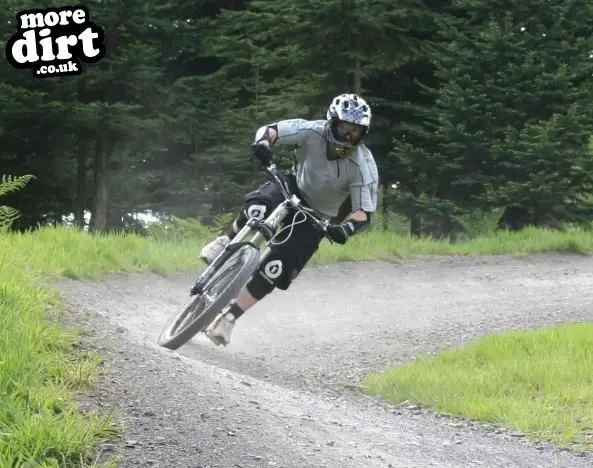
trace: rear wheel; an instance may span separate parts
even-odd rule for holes
[[[163,329],[158,339],[158,344],[169,349],[177,349],[188,341],[196,334],[203,331],[232,299],[236,298],[242,288],[249,280],[258,267],[259,259],[259,251],[251,245],[243,245],[226,260],[203,288],[203,293],[191,296],[187,301],[167,323]]]

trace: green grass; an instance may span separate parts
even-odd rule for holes
[[[381,221],[375,221],[374,230],[351,238],[346,245],[330,244],[324,240],[310,263],[316,264],[340,261],[390,260],[417,255],[524,255],[547,252],[586,254],[593,253],[593,231],[572,228],[562,232],[556,230],[528,228],[516,233],[506,231],[490,232],[477,235],[468,240],[452,243],[445,240],[439,241],[427,238],[417,239],[401,233],[402,226],[398,223],[394,228],[401,232],[396,233],[377,230]],[[215,231],[207,228],[194,221],[176,219],[169,223],[167,230],[157,226],[150,230],[151,235],[160,240],[185,242],[193,240],[195,246],[200,245],[216,235]]]
[[[150,271],[161,273],[198,268],[196,257],[201,246],[213,236],[213,231],[194,223],[185,222],[180,226],[151,230],[152,239],[131,235],[109,235],[96,236],[66,228],[45,228],[28,234],[0,233],[0,466],[49,467],[92,466],[92,449],[98,442],[111,436],[118,428],[111,418],[92,413],[82,414],[77,405],[76,394],[86,390],[99,371],[101,362],[98,356],[83,352],[76,346],[80,331],[61,328],[47,318],[48,308],[61,306],[60,298],[50,289],[51,282],[62,277],[79,278],[97,278],[109,272],[122,271]],[[481,237],[459,244],[412,239],[401,235],[371,232],[352,239],[346,246],[330,245],[324,242],[312,263],[352,260],[388,259],[417,254],[465,254],[469,255],[536,252],[549,251],[592,252],[593,240],[587,233],[575,230],[565,233],[549,231],[527,230],[519,234],[501,234]]]
[[[94,277],[115,270],[165,272],[174,269],[190,268],[195,261],[195,244],[187,240],[176,244],[151,241],[133,236],[126,237],[116,236],[95,237],[71,230],[47,228],[31,234],[0,234],[0,466],[62,467],[67,466],[91,466],[92,447],[99,441],[112,435],[116,429],[112,418],[91,413],[84,415],[78,409],[75,398],[77,392],[86,390],[96,375],[101,362],[98,356],[76,350],[80,331],[60,328],[45,318],[47,309],[60,304],[58,298],[46,285],[47,281],[61,276],[76,277]]]
[[[91,277],[96,278],[106,273],[116,271],[150,271],[162,273],[174,270],[195,267],[200,239],[184,239],[173,241],[153,241],[134,235],[113,235],[93,236],[72,229],[62,228],[45,228],[29,234],[3,234],[0,238],[0,254],[6,263],[10,263],[25,270],[29,273],[49,278],[65,277]]]
[[[444,351],[435,356],[427,356],[382,372],[369,375],[363,385],[366,392],[394,402],[407,401],[465,418],[488,422],[521,432],[534,439],[548,441],[577,450],[593,450],[593,324],[582,323],[532,330],[523,330],[488,336],[461,347]]]
[[[397,235],[386,232],[378,231],[352,238],[345,246],[331,245],[325,242],[313,259],[313,263],[324,263],[332,261],[353,260],[393,259],[415,255],[500,255],[504,254],[523,255],[547,252],[554,252],[588,254],[593,253],[593,233],[582,230],[572,229],[565,232],[530,228],[517,233],[513,233],[504,231],[478,236],[470,240],[457,243],[427,239],[415,239],[409,236]]]

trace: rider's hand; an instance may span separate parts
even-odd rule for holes
[[[262,143],[256,143],[251,146],[253,154],[260,162],[264,167],[270,166],[273,162],[273,157],[272,153],[270,149],[266,144]]]
[[[333,241],[339,244],[345,244],[353,231],[351,223],[344,223],[340,224],[333,224],[328,226],[327,231],[328,237]]]

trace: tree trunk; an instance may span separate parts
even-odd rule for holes
[[[411,236],[416,238],[420,238],[422,234],[422,223],[421,216],[417,214],[413,214],[410,218],[410,232]]]
[[[106,230],[119,232],[125,230],[125,225],[123,220],[124,212],[123,207],[119,205],[113,205],[110,203],[108,208],[107,215],[107,223]]]
[[[531,216],[526,209],[519,207],[511,207],[507,206],[498,221],[497,226],[498,230],[518,231],[524,228],[531,223]]]
[[[75,220],[75,224],[78,228],[83,229],[85,224],[84,213],[86,208],[87,190],[87,177],[86,177],[88,153],[88,143],[86,140],[78,144],[77,163],[77,190],[76,197]]]
[[[382,227],[383,231],[389,231],[389,217],[388,194],[388,184],[384,183],[382,191]]]
[[[89,231],[94,232],[105,232],[107,225],[107,220],[109,199],[108,182],[107,184],[110,147],[110,143],[105,135],[99,135],[96,141],[95,156],[94,179],[94,198],[92,216]]]
[[[362,93],[362,69],[361,62],[359,57],[360,51],[360,38],[358,34],[355,38],[355,42],[356,46],[355,48],[356,52],[355,66],[354,71],[354,92],[359,95],[363,94]]]

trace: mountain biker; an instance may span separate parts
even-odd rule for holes
[[[348,238],[367,227],[377,204],[378,172],[372,153],[362,141],[368,131],[371,120],[371,109],[365,100],[355,94],[340,94],[333,99],[327,111],[326,120],[289,119],[262,126],[256,132],[252,148],[254,156],[266,167],[274,161],[270,147],[275,144],[285,144],[296,145],[293,173],[288,178],[289,186],[305,203],[328,217],[332,221],[326,235],[337,244],[345,244]],[[236,300],[230,302],[216,321],[206,330],[206,334],[215,345],[228,345],[235,322],[246,311],[276,288],[286,290],[317,250],[324,236],[308,221],[297,222],[288,241],[273,247],[266,261],[242,290]],[[245,224],[248,218],[254,217],[261,220],[285,199],[275,183],[267,182],[244,197],[244,203],[227,234],[218,237],[202,248],[200,258],[207,264],[211,263]],[[291,223],[294,212],[284,220],[284,226]]]

